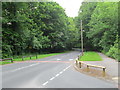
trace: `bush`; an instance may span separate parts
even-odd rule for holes
[[[116,39],[114,46],[113,46],[109,49],[108,53],[106,53],[108,56],[113,58],[119,61],[120,61],[120,52],[119,54],[120,50],[119,48],[118,50],[118,43]]]

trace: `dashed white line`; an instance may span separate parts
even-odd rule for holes
[[[66,71],[66,69],[62,70],[65,71]]]
[[[69,61],[72,61],[74,59],[69,59]]]
[[[57,59],[58,61],[62,59]]]
[[[52,80],[56,77],[53,77],[49,80]]]
[[[51,78],[47,81],[46,82],[42,84],[44,86],[49,83],[49,80],[51,81],[57,77],[65,71],[70,67],[71,67],[71,65],[67,67],[57,74],[53,77]]]
[[[58,74],[62,74],[63,72],[62,71]]]
[[[60,75],[61,74],[56,74],[56,77]]]
[[[66,69],[67,70],[69,67],[66,68]]]
[[[67,69],[71,67],[71,66],[72,65],[68,66],[68,68]]]
[[[42,84],[44,87],[48,82],[48,81]]]

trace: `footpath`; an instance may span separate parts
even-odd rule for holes
[[[102,58],[104,60],[100,61],[84,61],[84,63],[95,65],[103,66],[106,67],[106,74],[108,74],[111,78],[112,76],[112,80],[116,82],[117,84],[118,82],[119,77],[120,78],[119,74],[120,75],[118,71],[120,70],[118,70],[119,68],[120,62],[117,62],[116,60],[106,56],[107,55],[101,54],[103,53],[98,53]],[[94,58],[94,57],[93,56],[93,58]],[[118,64],[119,64],[119,65],[118,66]]]

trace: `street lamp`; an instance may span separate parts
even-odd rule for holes
[[[81,43],[82,55],[83,57],[83,35],[82,24],[82,19],[81,22]]]

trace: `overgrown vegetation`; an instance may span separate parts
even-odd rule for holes
[[[76,16],[76,26],[79,30],[80,28],[80,20],[84,21],[83,22],[83,30],[86,30],[83,32],[84,38],[84,48],[87,50],[91,50],[103,52],[105,54],[111,57],[117,59],[115,60],[120,60],[120,53],[118,53],[118,2],[83,2],[82,5],[79,10],[79,14],[77,18]]]
[[[65,13],[63,8],[58,4],[54,2],[2,2],[2,28],[2,35],[3,38],[2,43],[2,48],[3,58],[12,57],[10,56],[17,55],[24,55],[30,53],[42,53],[61,52],[67,50],[69,50],[77,43],[79,34],[76,30],[73,18],[67,17],[67,15]]]
[[[120,53],[118,53],[118,2],[83,2],[82,5],[79,10],[78,16],[74,18],[69,17],[65,14],[64,10],[60,5],[55,2],[2,2],[2,52],[3,58],[12,57],[10,56],[19,55],[24,55],[30,53],[30,54],[41,53],[61,52],[66,50],[70,50],[74,47],[80,47],[80,21],[82,20],[83,24],[83,28],[84,48],[87,51],[91,51],[93,50],[102,52],[109,56],[118,60],[120,60]]]

